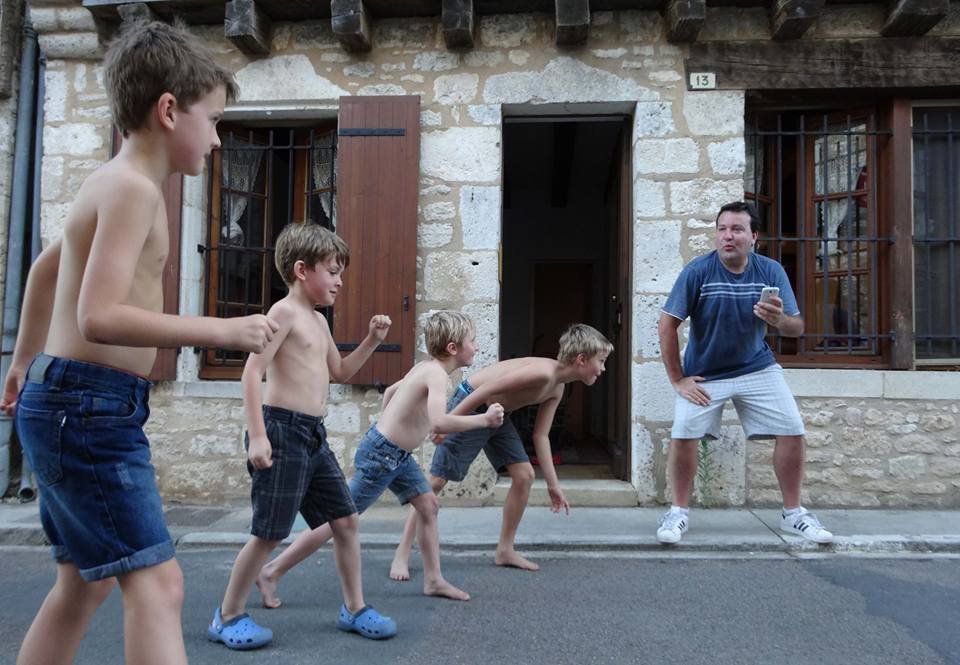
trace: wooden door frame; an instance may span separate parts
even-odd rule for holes
[[[613,400],[614,446],[611,469],[615,478],[632,482],[632,382],[633,272],[632,141],[632,116],[623,119],[621,131],[620,174],[616,237],[617,243],[616,255],[618,290],[618,309],[614,314],[611,333],[614,348],[613,357],[616,369]]]

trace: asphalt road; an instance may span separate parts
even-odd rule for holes
[[[394,583],[385,576],[390,554],[377,550],[364,552],[366,600],[399,621],[400,635],[386,642],[373,642],[337,631],[333,625],[340,600],[330,551],[290,572],[281,590],[286,605],[275,611],[259,610],[259,595],[251,594],[252,616],[275,631],[274,643],[256,652],[237,653],[205,640],[205,627],[221,597],[235,550],[188,551],[178,556],[186,578],[186,598],[183,616],[187,651],[193,665],[220,663],[348,664],[411,663],[543,664],[638,663],[915,664],[960,663],[960,559],[877,559],[836,557],[814,560],[649,559],[597,554],[540,560],[544,569],[534,574],[494,567],[489,557],[444,555],[445,575],[475,596],[466,604],[422,597],[418,564],[413,583]],[[14,663],[20,640],[53,579],[53,566],[45,550],[0,549],[0,664]],[[97,616],[75,662],[84,665],[122,664],[121,598],[115,591]]]

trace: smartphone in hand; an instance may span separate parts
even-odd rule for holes
[[[759,302],[764,303],[768,302],[774,297],[779,297],[779,288],[766,286],[762,288]]]

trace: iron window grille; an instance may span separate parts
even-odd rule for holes
[[[939,360],[954,363],[960,358],[960,289],[956,287],[960,271],[960,226],[957,194],[960,187],[960,107],[930,107],[913,109],[913,210],[915,354],[918,360],[935,363]]]
[[[274,241],[287,223],[315,223],[336,231],[336,128],[248,128],[224,127],[221,131],[221,147],[212,152],[208,183],[208,244],[197,246],[204,258],[206,282],[205,311],[211,316],[232,317],[267,312],[272,304],[286,295],[286,287],[273,265]],[[242,352],[213,348],[204,350],[201,378],[237,378],[246,357]],[[323,308],[324,315],[332,323],[332,308]]]
[[[757,115],[747,120],[746,139],[745,199],[755,201],[762,223],[756,251],[780,262],[786,270],[805,321],[805,332],[798,338],[782,337],[773,330],[767,340],[781,361],[795,366],[881,363],[888,356],[893,333],[879,323],[888,304],[881,289],[892,237],[882,232],[878,208],[879,170],[878,147],[891,133],[878,128],[873,112],[815,115],[783,112]]]

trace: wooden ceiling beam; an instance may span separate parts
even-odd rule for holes
[[[475,21],[474,0],[443,0],[442,5],[441,23],[445,43],[448,49],[469,49],[474,47]]]
[[[667,37],[670,42],[691,42],[695,41],[705,22],[706,14],[706,5],[705,0],[667,0],[664,14],[667,27]]]
[[[590,13],[589,0],[555,0],[555,9],[556,31],[555,41],[558,46],[576,46],[586,43],[590,24]]]
[[[372,44],[371,40],[369,15],[364,0],[331,0],[331,22],[334,35],[345,49],[352,52],[366,52],[371,50]]]
[[[949,10],[949,0],[898,0],[891,8],[881,32],[884,37],[900,37],[921,36],[925,34],[945,17]]]
[[[230,0],[226,3],[224,24],[225,36],[243,52],[250,55],[266,55],[270,53],[271,47],[271,20],[263,11],[255,0]]]
[[[690,46],[685,65],[687,72],[711,72],[716,74],[717,88],[735,90],[810,90],[884,88],[939,88],[960,86],[960,37],[894,38],[877,37],[864,39],[841,39],[819,40],[698,42]]]
[[[771,19],[771,37],[775,40],[781,40],[798,39],[804,35],[809,28],[817,19],[825,4],[825,0],[774,0],[770,7]]]
[[[149,22],[159,20],[158,16],[147,4],[140,2],[118,5],[117,10],[122,22],[135,21],[145,21]]]

